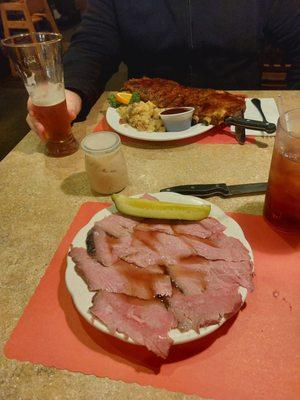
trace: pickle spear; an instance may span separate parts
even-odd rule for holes
[[[118,211],[124,214],[137,217],[160,219],[196,220],[201,220],[206,218],[209,216],[211,209],[211,205],[194,205],[160,201],[156,201],[140,198],[134,198],[123,195],[113,194],[112,198]]]

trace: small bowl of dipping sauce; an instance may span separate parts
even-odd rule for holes
[[[165,110],[160,113],[160,116],[165,126],[166,130],[170,132],[174,132],[183,131],[188,129],[191,127],[193,112],[194,114],[194,107],[176,107],[170,108]]]

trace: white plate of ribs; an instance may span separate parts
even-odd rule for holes
[[[67,287],[80,314],[92,325],[101,331],[133,344],[143,345],[160,357],[167,358],[171,346],[196,340],[213,332],[241,309],[248,292],[253,290],[252,278],[253,274],[253,253],[239,225],[218,207],[203,199],[171,193],[162,192],[151,195],[153,200],[169,201],[178,203],[201,204],[211,204],[212,208],[209,217],[201,221],[161,220],[134,218],[117,213],[114,207],[100,211],[78,232],[73,241],[68,258],[65,278]]]
[[[223,90],[203,89],[190,87],[186,87],[174,81],[157,78],[145,78],[131,79],[123,84],[123,88],[128,92],[138,92],[142,101],[150,101],[155,104],[158,108],[185,107],[194,107],[193,124],[189,129],[179,132],[152,132],[140,131],[126,124],[120,123],[120,116],[118,112],[115,108],[109,107],[106,114],[108,124],[116,131],[125,136],[137,139],[153,141],[169,141],[192,137],[206,132],[215,126],[223,124],[227,117],[241,117],[246,109],[245,97],[231,94]]]

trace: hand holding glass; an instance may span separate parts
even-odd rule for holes
[[[61,35],[54,33],[32,33],[13,36],[3,40],[2,43],[6,51],[17,71],[23,80],[32,102],[32,109],[37,120],[45,127],[46,151],[48,155],[58,157],[68,155],[73,153],[78,149],[78,145],[73,136],[71,130],[71,123],[66,104],[64,84],[63,76]]]

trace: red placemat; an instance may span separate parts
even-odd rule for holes
[[[228,127],[219,127],[217,126],[204,133],[198,135],[190,138],[181,139],[176,141],[156,142],[154,143],[163,144],[169,143],[184,144],[194,143],[207,144],[238,144],[233,134]],[[107,122],[104,116],[99,122],[93,129],[94,132],[105,131],[114,131]],[[118,134],[121,138],[122,142],[139,142],[141,141]],[[253,143],[256,139],[253,137],[247,137],[245,143]]]
[[[200,340],[185,345],[173,346],[167,361],[160,360],[141,346],[130,345],[98,331],[82,319],[74,307],[64,281],[66,253],[75,234],[98,211],[104,208],[107,204],[99,203],[85,203],[80,209],[54,256],[47,270],[5,347],[5,355],[10,358],[114,379],[146,385],[213,398],[217,400],[248,399],[296,400],[300,398],[300,265],[300,238],[276,233],[265,223],[262,217],[243,214],[231,214],[242,227],[254,251],[256,274],[254,292],[248,296],[246,305],[243,310],[214,333]]]

